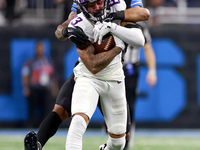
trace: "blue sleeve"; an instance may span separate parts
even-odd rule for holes
[[[75,13],[77,13],[77,9],[74,9],[77,8],[77,4],[76,3],[73,3],[72,7],[71,7],[71,11],[74,11]],[[74,7],[75,7],[75,8]]]
[[[132,8],[136,6],[144,7],[143,6],[142,0],[132,0],[131,3],[131,8]]]

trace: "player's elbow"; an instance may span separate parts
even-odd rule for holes
[[[57,39],[61,41],[64,41],[68,38],[63,37],[62,32],[62,30],[58,27],[60,26],[58,26],[55,32],[55,35]]]
[[[97,64],[93,63],[92,66],[90,63],[90,67],[87,67],[90,72],[95,75],[96,74],[101,70],[99,66]]]
[[[137,41],[136,40],[134,44],[129,44],[136,47],[143,47],[145,43],[145,42],[144,38],[138,38]]]
[[[96,74],[100,71],[99,70],[95,68],[91,68],[93,69],[90,69],[90,71],[92,74]]]
[[[150,11],[149,10],[145,8],[144,15],[145,15],[145,19],[148,20],[149,20],[150,16]]]
[[[132,46],[139,47],[143,47],[145,43],[145,39],[143,34],[141,30],[139,29],[137,30],[135,30],[134,34],[130,34],[129,37],[130,37],[129,40],[131,41],[126,40],[128,41],[125,41],[126,43]]]
[[[148,20],[149,20],[150,16],[150,12],[147,8],[143,8],[143,10],[140,14],[140,17],[143,18],[143,21]]]
[[[144,36],[142,36],[138,38],[138,47],[143,47],[145,43],[145,39]]]
[[[140,30],[138,30],[138,34],[137,39],[138,40],[137,42],[138,46],[137,44],[138,47],[143,47],[145,43],[145,39],[142,31]]]

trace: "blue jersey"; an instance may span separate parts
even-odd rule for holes
[[[135,6],[140,6],[140,7],[143,7],[143,3],[142,3],[142,0],[133,0],[131,1],[131,8],[135,7]],[[72,8],[70,9],[76,13],[77,13],[77,9],[74,9],[77,8],[77,4],[76,3],[73,3]],[[115,1],[115,0],[111,0],[111,1]],[[74,8],[74,7],[76,7]]]
[[[136,6],[144,7],[143,6],[142,0],[132,0],[131,3],[131,8],[132,8]]]

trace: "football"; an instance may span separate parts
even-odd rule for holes
[[[101,45],[98,44],[98,41],[94,43],[93,42],[94,49],[95,47],[95,52],[96,54],[99,53],[107,51],[115,47],[115,44],[114,37],[109,33],[103,37]]]

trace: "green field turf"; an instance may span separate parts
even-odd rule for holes
[[[161,138],[155,137],[157,138],[145,137],[139,137],[134,139],[134,147],[129,149],[132,150],[200,150],[200,139],[198,138]],[[25,139],[21,136],[13,136],[15,137],[8,136],[2,137],[4,136],[0,136],[0,150],[23,150],[23,139]],[[94,138],[90,137],[84,137],[83,144],[83,150],[98,150],[99,145],[106,142],[106,137],[97,138],[96,134]],[[49,141],[42,150],[65,150],[65,137],[54,137],[49,140]]]

